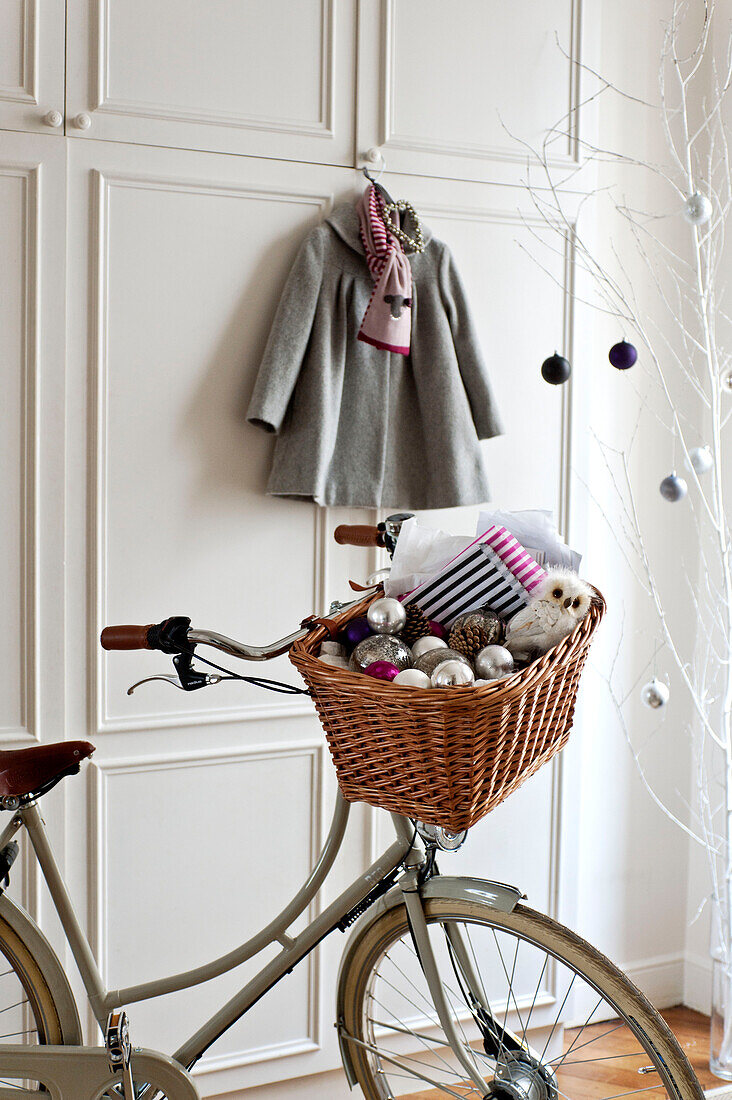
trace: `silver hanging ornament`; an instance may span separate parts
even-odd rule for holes
[[[670,694],[668,686],[662,681],[655,677],[641,689],[641,699],[644,705],[651,709],[661,709],[667,704]]]
[[[462,661],[454,660],[449,660],[440,664],[433,672],[431,678],[431,687],[436,688],[445,688],[458,686],[473,685],[475,677],[471,667]]]
[[[414,663],[414,667],[430,676],[440,664],[450,661],[458,660],[462,662],[469,668],[471,667],[468,659],[458,652],[446,647],[432,649],[418,657]]]
[[[409,648],[401,639],[387,634],[374,634],[362,640],[354,649],[351,655],[349,668],[353,671],[364,673],[367,667],[377,661],[389,661],[401,671],[411,666],[411,656]]]
[[[691,466],[698,476],[700,476],[708,472],[713,467],[713,458],[711,448],[707,445],[690,448],[689,458]]]
[[[368,624],[375,633],[391,635],[398,634],[406,624],[406,609],[398,600],[388,597],[384,597],[373,602],[369,607],[367,613]]]
[[[681,500],[686,496],[688,489],[687,483],[684,478],[679,477],[674,470],[672,473],[663,479],[660,484],[659,490],[663,498],[669,502],[677,502]]]
[[[506,676],[514,670],[514,662],[512,654],[504,647],[500,645],[488,645],[475,656],[475,669],[478,676],[482,679],[487,681],[496,679]]]
[[[732,366],[723,372],[721,379],[723,389],[728,393],[732,394]]]
[[[686,199],[683,212],[687,222],[693,226],[698,227],[705,225],[711,218],[713,210],[712,204],[709,197],[697,191]]]

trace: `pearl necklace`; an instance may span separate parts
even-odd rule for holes
[[[410,246],[413,252],[420,253],[424,252],[425,244],[421,224],[418,216],[412,204],[404,199],[389,203],[382,203],[382,217],[388,231],[398,239],[404,245]],[[390,216],[393,212],[397,213],[407,211],[411,216],[415,225],[414,238],[406,233],[399,225],[395,225]]]

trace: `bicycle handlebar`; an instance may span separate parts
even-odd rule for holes
[[[100,639],[102,647],[106,650],[135,650],[152,648],[148,636],[153,624],[145,626],[133,625],[118,625],[105,627],[102,631]]]
[[[360,547],[385,546],[383,531],[374,526],[364,525],[339,525],[334,532],[334,540],[341,545],[350,545]]]

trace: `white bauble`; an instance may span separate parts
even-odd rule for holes
[[[710,220],[713,210],[712,204],[709,198],[705,195],[697,191],[687,198],[684,205],[684,216],[688,223],[697,227],[705,225]]]
[[[708,472],[713,467],[713,458],[711,450],[708,445],[695,447],[690,449],[689,453],[689,457],[691,465],[696,474],[700,476]]]
[[[412,651],[412,656],[414,660],[431,650],[439,648],[448,648],[447,644],[444,640],[432,635],[428,635],[423,637],[418,638],[411,647]]]
[[[399,634],[406,624],[406,611],[403,605],[397,600],[390,597],[384,597],[373,602],[369,607],[367,614],[368,624],[376,634]]]
[[[667,704],[670,694],[668,686],[662,681],[655,677],[643,687],[641,691],[641,699],[644,705],[651,709],[661,709]]]
[[[320,655],[319,660],[326,664],[345,669],[349,669],[349,663],[345,658],[334,654],[325,653]]]
[[[475,678],[472,670],[464,661],[448,660],[438,666],[431,675],[431,684],[433,688],[444,688],[457,686],[472,685]]]
[[[411,668],[402,671],[394,678],[393,683],[405,686],[424,688],[429,688],[431,685],[430,677],[424,673],[415,668]]]

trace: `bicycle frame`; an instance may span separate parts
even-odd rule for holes
[[[94,1015],[104,1035],[109,1014],[115,1009],[203,983],[234,969],[274,942],[281,943],[282,951],[258,973],[172,1055],[173,1059],[188,1069],[202,1056],[206,1049],[289,971],[303,959],[380,883],[403,862],[421,863],[424,854],[414,846],[415,830],[407,818],[392,814],[397,839],[350,886],[296,937],[289,936],[287,929],[305,910],[317,893],[331,869],[343,842],[349,815],[350,806],[339,793],[326,842],[308,878],[281,913],[253,937],[232,951],[195,969],[123,989],[107,990],[87,939],[83,931],[49,842],[44,823],[36,803],[31,803],[18,809],[0,836],[0,851],[22,827],[27,832],[80,974]]]

